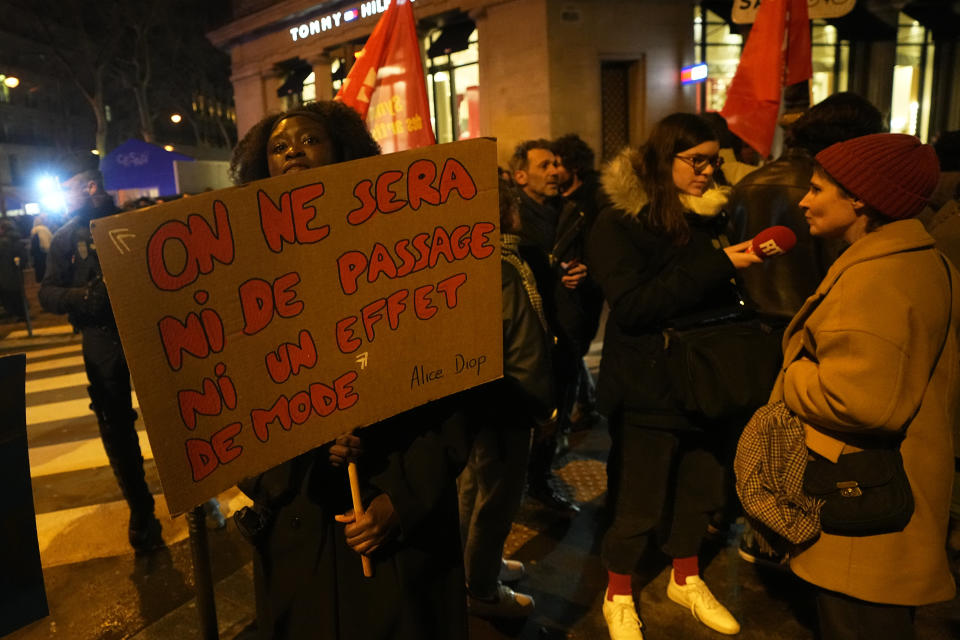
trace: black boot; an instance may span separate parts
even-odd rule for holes
[[[580,507],[554,489],[549,482],[553,475],[552,464],[556,447],[555,438],[535,438],[531,450],[528,471],[528,495],[549,508],[571,515],[579,512]]]
[[[95,403],[94,409],[98,419],[102,441],[116,479],[130,510],[130,518],[128,528],[128,539],[136,553],[148,553],[165,546],[161,533],[161,526],[154,514],[154,500],[145,479],[144,464],[135,427],[136,412],[124,407],[99,409]]]

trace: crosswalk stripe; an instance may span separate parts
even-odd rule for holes
[[[37,514],[36,520],[42,567],[46,568],[88,561],[92,559],[124,555],[131,552],[127,536],[127,522],[129,511],[126,503],[122,500]],[[163,494],[155,495],[155,512],[162,525],[164,540],[169,546],[185,539],[189,536],[186,518],[171,519]],[[253,503],[234,486],[220,494],[221,509],[226,516],[241,508]]]
[[[32,330],[33,336],[45,336],[68,335],[73,333],[73,327],[70,324],[47,327],[39,327]],[[9,339],[22,339],[30,337],[26,329],[21,329],[10,332],[6,337]]]
[[[26,407],[26,421],[28,426],[45,422],[93,415],[89,407],[90,402],[88,398],[75,399]],[[140,406],[135,391],[133,395],[133,406],[136,410]]]
[[[27,361],[34,360],[47,357],[47,356],[64,354],[69,353],[74,353],[79,354],[82,350],[82,346],[79,342],[75,344],[47,349],[28,351],[26,353]]]
[[[83,366],[83,360],[82,355],[31,363],[26,364],[26,374],[67,367],[76,366]]]
[[[85,371],[78,373],[33,379],[33,380],[28,379],[25,384],[25,392],[26,394],[59,389],[65,389],[71,387],[80,386],[84,388],[88,385],[88,380]]]
[[[29,448],[29,458],[32,478],[99,467],[108,466],[109,462],[100,438],[91,438],[82,440],[57,444],[34,447]],[[137,431],[141,450],[144,459],[152,459],[152,453],[146,433],[142,431]]]

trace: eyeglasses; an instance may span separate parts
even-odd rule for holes
[[[679,159],[690,166],[696,175],[700,175],[706,170],[708,166],[712,166],[715,170],[719,170],[724,162],[723,158],[717,155],[709,156],[697,154],[692,156],[675,155],[675,158]]]

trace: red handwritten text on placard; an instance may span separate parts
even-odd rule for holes
[[[319,242],[329,235],[330,227],[326,224],[315,227],[308,226],[319,214],[316,206],[310,203],[322,196],[325,191],[322,182],[297,188],[281,194],[279,206],[262,190],[257,192],[261,229],[265,240],[270,250],[276,253],[282,251],[284,243],[309,244]]]
[[[150,277],[157,288],[166,291],[176,291],[194,282],[202,274],[208,274],[214,270],[214,260],[223,264],[231,264],[234,258],[234,246],[228,211],[223,202],[216,200],[213,205],[216,232],[212,229],[205,218],[197,214],[189,215],[186,223],[178,220],[171,220],[159,226],[149,239],[147,246],[147,260]],[[167,253],[169,241],[178,243],[185,256],[181,255],[183,266],[179,271],[173,272],[167,260],[174,260]]]
[[[352,192],[361,205],[347,214],[347,221],[353,225],[359,225],[370,219],[374,213],[379,212],[386,214],[397,212],[406,205],[417,211],[423,201],[433,205],[445,204],[453,190],[457,191],[464,200],[470,200],[477,194],[477,188],[475,182],[461,162],[449,157],[445,162],[440,177],[438,186],[433,186],[437,173],[436,165],[432,161],[423,159],[412,162],[407,171],[407,200],[397,199],[397,194],[389,188],[400,181],[405,174],[400,171],[388,171],[383,173],[374,181],[368,179],[360,181]]]

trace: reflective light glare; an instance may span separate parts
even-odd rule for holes
[[[54,176],[44,175],[39,177],[36,184],[38,190],[42,192],[59,191],[59,186],[58,181]]]
[[[41,203],[46,210],[53,211],[64,211],[66,208],[66,204],[65,199],[62,193],[56,192],[58,193],[50,193],[41,197]]]
[[[24,210],[25,214],[32,215],[39,214],[41,209],[40,208],[40,204],[35,202],[29,203],[24,203]]]
[[[175,113],[170,116],[170,121],[175,124],[177,124],[181,122],[182,118],[181,114]]]

